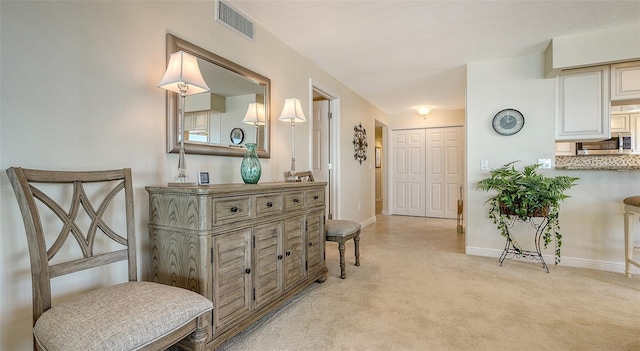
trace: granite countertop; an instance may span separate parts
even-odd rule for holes
[[[619,155],[588,155],[566,156],[555,156],[555,165],[556,169],[579,170],[640,170],[640,154],[623,154]]]

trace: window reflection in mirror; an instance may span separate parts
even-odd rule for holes
[[[211,90],[205,93],[187,96],[185,100],[185,126],[184,130],[185,150],[189,153],[236,156],[243,156],[246,150],[244,144],[257,142],[258,157],[269,158],[269,105],[270,83],[269,79],[172,35],[167,34],[167,55],[179,50],[187,51],[197,57],[200,70],[205,81]],[[180,132],[177,94],[169,92],[167,109],[168,143],[168,152],[177,152],[181,136]],[[250,103],[259,103],[264,110],[265,124],[257,127],[253,124],[247,124],[242,121],[246,114]],[[244,136],[239,144],[238,139],[233,137],[232,130],[237,134],[238,128]]]

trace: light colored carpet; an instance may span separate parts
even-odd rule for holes
[[[456,221],[450,220],[378,215],[376,224],[363,229],[361,236],[361,267],[354,266],[353,241],[347,245],[347,279],[340,279],[337,243],[326,243],[326,254],[329,276],[325,283],[312,285],[291,301],[220,347],[218,351],[259,350],[563,350],[640,350],[640,277],[628,279],[622,274],[550,265],[551,273],[546,273],[538,263],[527,260],[507,260],[501,268],[496,259],[464,255],[464,235],[456,233]]]

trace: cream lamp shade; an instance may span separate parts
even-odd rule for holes
[[[284,105],[283,110],[279,118],[280,121],[301,122],[306,122],[307,120],[303,112],[301,105],[300,100],[296,98],[286,98]]]
[[[186,96],[206,92],[210,90],[203,78],[200,72],[199,66],[196,57],[189,54],[183,51],[179,51],[170,55],[169,62],[165,73],[158,86],[159,87]],[[185,87],[186,85],[186,90],[182,91]]]
[[[256,126],[261,125],[265,125],[265,120],[264,105],[260,103],[249,103],[247,111],[242,122],[248,124],[252,124]]]

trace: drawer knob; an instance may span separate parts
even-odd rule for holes
[[[298,203],[299,201],[299,199],[298,198],[294,198],[293,201],[294,203]]]
[[[286,256],[290,256],[291,254],[290,250],[289,252],[288,250],[286,253]]]
[[[233,213],[234,213],[238,212],[238,208],[235,206],[233,207],[229,210]]]
[[[282,261],[283,257],[282,255],[278,255],[277,257],[280,261],[281,259]]]
[[[246,274],[250,274],[251,273],[251,269],[250,268],[246,268],[248,269],[245,269]]]
[[[310,241],[308,244],[309,247],[312,247],[313,245],[312,241],[311,243]]]
[[[271,202],[267,202],[266,206],[269,208],[273,207],[273,203]]]
[[[314,197],[314,200],[318,200],[319,198],[318,194],[317,196],[316,194]]]

